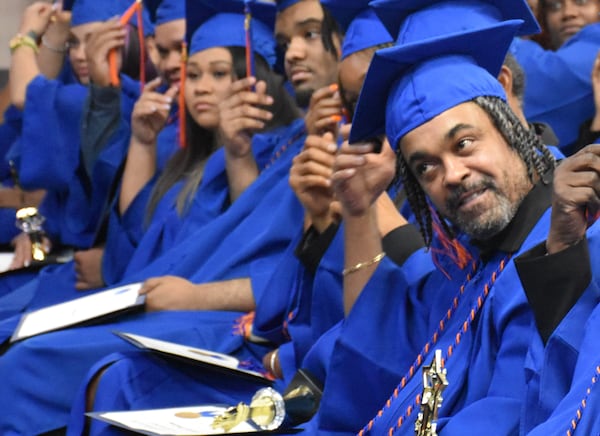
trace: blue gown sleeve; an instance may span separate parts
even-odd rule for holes
[[[78,84],[64,85],[55,80],[50,80],[38,75],[28,84],[23,115],[23,126],[20,147],[20,158],[19,175],[21,183],[25,189],[48,189],[58,191],[67,191],[79,164],[80,140],[80,126],[84,102],[87,92],[85,87]]]
[[[11,176],[11,172],[7,157],[10,150],[21,134],[22,124],[22,112],[15,107],[11,105],[6,110],[4,114],[4,121],[0,127],[0,156],[2,156],[2,160],[0,162],[0,180],[5,181],[10,181],[12,186]]]
[[[110,214],[105,247],[105,254],[102,260],[102,273],[105,283],[109,285],[114,285],[120,281],[126,268],[145,232],[146,218],[146,209],[149,197],[155,182],[157,178],[154,178],[138,193],[131,204],[122,216],[117,209],[118,207],[115,201]]]

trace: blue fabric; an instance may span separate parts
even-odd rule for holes
[[[240,401],[249,402],[256,391],[268,384],[229,375],[225,375],[192,365],[188,365],[171,360],[163,360],[147,353],[137,352],[110,355],[93,367],[89,374],[91,376],[106,364],[112,364],[103,374],[97,389],[95,399],[95,410],[128,410],[149,409],[204,404],[236,404]],[[83,388],[77,396],[77,400],[71,414],[71,422],[68,428],[68,435],[82,435],[85,392]],[[119,430],[95,419],[91,424],[89,435],[103,435],[122,434]],[[246,354],[245,362],[261,360],[250,350],[240,349],[237,354]],[[122,384],[125,379],[128,384]]]
[[[188,0],[186,4],[187,28],[188,34],[192,34],[189,45],[189,51],[190,55],[205,49],[217,46],[229,46],[246,47],[246,39],[244,6],[245,2],[238,0],[221,0],[217,2],[206,0],[199,1]],[[259,54],[273,67],[276,60],[274,30],[276,9],[273,4],[248,1],[252,17],[250,26],[251,30],[251,44],[253,51]],[[228,32],[222,32],[225,28]]]
[[[104,0],[100,1],[94,0],[75,0],[71,9],[72,12],[71,25],[76,26],[93,22],[106,21],[116,16],[121,16],[134,2],[134,0]],[[134,14],[131,20],[133,24],[137,24],[137,14]]]
[[[107,259],[103,261],[103,269],[104,277],[108,284],[115,284],[123,278],[143,269],[165,252],[176,245],[198,229],[209,223],[227,210],[229,203],[228,181],[225,166],[224,149],[218,149],[206,162],[204,175],[186,215],[181,218],[176,210],[175,201],[182,184],[177,184],[162,198],[148,227],[146,213],[147,199],[150,193],[151,185],[142,190],[123,216],[119,218],[113,213],[111,219],[114,227],[109,230],[109,242],[111,249],[115,244],[119,251],[111,251],[112,257],[118,254],[117,259]],[[263,169],[269,158],[279,134],[255,135],[253,142],[253,151],[258,167]],[[251,207],[251,203],[244,203],[246,208]],[[249,197],[242,197],[244,202]]]
[[[544,346],[539,338],[532,342],[527,356],[526,365],[527,390],[525,400],[521,410],[521,434],[537,435],[561,432],[565,434],[571,426],[571,420],[578,421],[576,412],[585,400],[582,417],[576,428],[578,434],[597,434],[599,427],[598,413],[594,413],[598,406],[598,386],[593,386],[592,378],[600,375],[596,372],[600,363],[597,348],[597,340],[593,338],[600,319],[600,294],[598,264],[594,261],[600,253],[600,224],[598,221],[587,230],[587,239],[592,271],[592,281],[577,302],[554,331]],[[592,386],[589,398],[585,393]]]
[[[48,191],[40,209],[46,217],[45,229],[52,239],[65,245],[86,248],[92,243],[115,175],[126,153],[128,141],[117,139],[128,137],[128,123],[120,127],[99,155],[94,165],[91,180],[87,175],[80,161],[80,129],[72,127],[81,123],[83,105],[87,90],[81,85],[62,85],[39,76],[29,84],[23,117],[23,133],[17,150],[19,174],[24,187],[30,189],[44,188]],[[124,118],[131,113],[133,103],[139,94],[139,85],[133,80],[124,79],[121,109]]]
[[[342,60],[354,53],[361,51],[365,49],[387,43],[393,42],[393,38],[383,26],[378,18],[375,14],[372,9],[367,9],[355,17],[350,24],[347,30],[342,43]]]
[[[71,329],[32,338],[13,346],[0,360],[1,373],[6,375],[0,388],[0,404],[11,411],[11,416],[5,415],[0,423],[0,431],[5,435],[30,435],[37,434],[66,425],[70,408],[81,380],[93,363],[110,353],[131,350],[131,345],[114,335],[113,330],[124,331],[192,345],[204,342],[227,352],[231,346],[236,347],[240,340],[237,336],[229,335],[230,341],[224,342],[225,334],[215,335],[216,331],[230,331],[234,321],[240,314],[236,312],[155,312],[124,317],[109,324]],[[31,419],[31,410],[36,412],[36,419]],[[211,329],[203,329],[204,325],[210,325]]]
[[[0,160],[0,180],[5,181],[9,181],[11,178],[11,173],[7,155],[14,143],[20,136],[22,128],[22,111],[11,105],[6,110],[3,115],[4,121],[0,126],[0,156],[3,156]]]
[[[79,92],[86,89],[80,85],[63,86],[39,77],[30,85],[24,115],[25,130],[18,146],[21,170],[24,170],[24,182],[34,182],[43,188],[46,183],[50,187],[39,209],[46,218],[44,228],[54,242],[88,249],[96,236],[104,212],[109,204],[110,189],[126,154],[129,142],[129,120],[133,104],[139,95],[139,84],[123,75],[120,108],[122,121],[114,134],[110,137],[93,164],[91,177],[80,167],[79,157],[81,145],[78,128],[72,128],[76,113],[81,114],[82,106],[75,106],[75,102],[79,103]],[[18,288],[36,277],[37,273],[23,272],[3,277],[0,281],[0,295],[14,293],[2,304],[2,319],[23,311],[34,297]],[[73,288],[75,283],[72,262],[66,270],[70,271],[66,283],[52,267],[44,272],[46,280],[35,282],[36,286],[46,290],[57,299],[51,302],[58,302],[78,295]],[[36,300],[43,301],[46,293],[42,291]],[[60,126],[52,136],[48,133],[55,126]],[[54,122],[53,126],[47,126],[47,122]],[[63,185],[61,179],[70,181]]]
[[[278,11],[281,12],[286,9],[299,2],[303,0],[276,0],[276,3]]]
[[[0,181],[2,186],[7,187],[15,186],[8,160],[6,158],[7,154],[14,143],[19,137],[22,127],[22,112],[11,105],[4,111],[4,121],[0,126],[0,165]],[[15,219],[16,209],[10,208],[0,208],[0,244],[9,244],[14,237],[20,232],[15,223]]]
[[[435,349],[442,349],[448,374],[449,385],[444,392],[444,405],[441,409],[438,430],[445,434],[483,434],[489,431],[490,422],[498,422],[493,418],[502,417],[498,425],[512,435],[518,428],[519,416],[513,412],[519,409],[524,394],[525,380],[523,369],[526,352],[532,337],[536,333],[532,314],[512,261],[508,262],[491,287],[480,311],[465,333],[463,327],[485,286],[507,254],[498,252],[486,263],[479,263],[470,280],[466,279],[468,268],[463,271],[449,264],[444,266],[451,280],[438,270],[425,277],[425,282],[412,287],[407,280],[408,271],[403,271],[384,259],[356,302],[343,327],[332,354],[320,410],[308,428],[318,428],[321,434],[339,434],[359,431],[383,407],[382,415],[374,419],[371,434],[383,434],[393,427],[422,390],[421,368],[417,368],[404,387],[391,394],[439,325],[456,296],[459,301],[453,315],[445,323],[436,343],[428,347],[422,362],[429,365]],[[539,221],[515,255],[534,246],[546,237],[551,217],[548,210]],[[414,434],[415,412],[406,418],[397,434]],[[458,345],[454,345],[458,331],[463,332]],[[451,344],[454,348],[450,357],[446,352]],[[452,417],[460,411],[459,418],[453,423]],[[458,291],[463,283],[465,288],[461,296]],[[350,384],[348,380],[361,380]],[[470,410],[477,411],[473,417]]]
[[[151,14],[153,11],[151,10],[155,7],[156,25],[164,24],[168,22],[186,18],[185,2],[181,0],[159,0],[159,3],[150,7]]]
[[[281,391],[294,375],[305,353],[315,340],[331,326],[343,318],[341,273],[343,259],[339,254],[343,243],[343,236],[328,248],[327,255],[335,265],[332,272],[319,270],[314,277],[303,268],[293,252],[303,236],[300,230],[274,268],[270,269],[275,271],[266,278],[263,292],[259,299],[252,329],[253,334],[269,340],[270,347],[263,347],[244,341],[239,348],[226,351],[241,360],[251,360],[262,369],[262,356],[273,346],[279,346],[279,360],[284,372],[284,379],[278,381],[276,387]],[[104,371],[96,393],[95,410],[124,410],[175,406],[184,404],[215,403],[236,404],[240,401],[248,401],[254,392],[261,387],[259,383],[232,383],[232,376],[211,375],[209,370],[196,371],[197,377],[191,380],[185,367],[171,362],[154,362],[144,356],[128,355],[124,356],[111,356],[96,364],[88,374],[84,387],[107,362],[117,362]],[[70,434],[79,434],[82,422],[85,389],[82,388],[74,404],[69,429]],[[112,434],[115,432],[100,423],[93,423],[91,435]],[[189,391],[194,393],[188,401]],[[286,358],[291,349],[291,359]],[[333,319],[330,324],[325,319]]]
[[[435,32],[439,34],[449,33],[482,27],[486,27],[493,22],[505,20],[519,19],[524,21],[517,35],[529,35],[539,33],[540,29],[536,19],[525,0],[448,0],[444,1],[436,0],[405,0],[400,2],[395,0],[375,0],[370,3],[391,35],[401,40],[400,28],[417,22],[424,32],[431,34]]]
[[[594,116],[595,110],[591,78],[591,73],[600,42],[600,24],[593,24],[585,27],[570,39],[556,51],[544,50],[537,44],[531,41],[515,39],[511,47],[511,52],[522,67],[526,76],[526,84],[524,96],[524,111],[527,119],[544,122],[550,125],[559,139],[560,148],[564,148],[576,141],[580,125]]]

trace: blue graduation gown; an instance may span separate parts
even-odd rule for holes
[[[552,434],[562,434],[593,435],[600,434],[600,362],[597,343],[597,330],[600,325],[600,305],[596,307],[589,317],[577,317],[579,310],[575,306],[573,316],[569,315],[562,324],[570,324],[569,332],[565,336],[564,331],[552,336],[556,339],[560,336],[572,342],[563,342],[561,349],[551,355],[541,352],[537,355],[545,359],[541,362],[537,362],[538,373],[533,374],[537,380],[535,392],[529,395],[523,408],[524,420],[521,433],[533,436]],[[583,297],[592,292],[598,292],[598,282],[592,284]],[[558,384],[564,389],[557,393],[553,384]],[[553,376],[552,385],[547,382],[549,374]],[[572,347],[573,338],[577,339],[576,348]],[[578,359],[573,362],[574,353]],[[540,383],[539,378],[545,379]],[[551,398],[545,399],[546,394]],[[532,428],[532,424],[538,424]],[[566,358],[567,362],[562,361]]]
[[[109,223],[107,229],[105,248],[107,253],[120,253],[114,256],[103,256],[102,265],[103,280],[109,285],[113,284],[120,280],[135,248],[141,239],[146,229],[147,222],[145,216],[146,206],[157,177],[155,177],[140,191],[126,212],[121,216],[118,212],[117,205],[118,193],[116,194],[109,211]],[[176,116],[172,116],[157,138],[157,175],[161,172],[169,159],[176,152],[178,145],[178,125]],[[157,212],[163,208],[158,207]]]
[[[126,212],[121,216],[116,209],[116,204],[111,214],[107,243],[103,260],[103,276],[107,284],[113,284],[122,279],[124,275],[140,270],[193,231],[213,220],[226,210],[229,205],[229,189],[225,164],[224,151],[221,147],[210,156],[205,164],[203,178],[188,209],[182,218],[176,210],[176,199],[184,182],[174,185],[163,197],[159,203],[149,225],[147,225],[147,204],[156,179],[152,179],[138,194]],[[269,160],[275,144],[273,138],[280,138],[278,133],[257,135],[253,142],[253,150],[259,169],[263,168]]]
[[[82,428],[86,389],[92,377],[108,364],[112,365],[103,371],[101,381],[96,390],[94,410],[129,410],[168,407],[206,403],[236,404],[240,401],[249,401],[256,390],[264,386],[261,382],[245,382],[229,375],[224,376],[197,368],[191,378],[189,368],[171,361],[163,361],[141,353],[126,353],[107,356],[95,365],[89,373],[74,403],[69,426],[69,434],[79,434]],[[238,347],[226,351],[231,355],[262,370],[262,356],[274,347],[279,347],[279,357],[284,373],[284,380],[277,380],[274,387],[282,391],[297,370],[296,360],[300,361],[303,356],[297,354],[320,335],[319,327],[311,323],[329,312],[337,313],[336,321],[343,317],[341,297],[341,265],[343,261],[339,250],[344,238],[338,238],[338,242],[331,245],[326,253],[332,253],[340,267],[333,270],[338,279],[320,281],[321,287],[316,282],[314,295],[330,293],[329,289],[333,287],[332,299],[321,298],[321,305],[315,305],[312,286],[313,274],[308,273],[295,256],[295,251],[303,232],[297,231],[297,236],[292,240],[267,283],[257,306],[251,333],[269,341],[263,347],[239,336]],[[99,435],[113,434],[117,431],[100,422],[93,422],[90,434]],[[225,333],[223,341],[228,342],[229,332],[214,331],[215,336]],[[200,343],[196,340],[194,345],[214,348],[214,344]],[[291,359],[286,359],[285,349],[291,350]],[[330,272],[321,275],[317,270],[315,281],[319,275],[329,276]],[[213,330],[207,324],[202,331]]]
[[[110,125],[106,128],[114,128],[113,133],[106,138],[99,153],[92,162],[91,173],[81,166],[78,158],[76,167],[71,167],[73,179],[68,192],[50,192],[41,207],[42,214],[49,217],[46,226],[51,234],[61,234],[61,229],[57,230],[57,222],[70,228],[68,233],[79,235],[75,238],[88,240],[90,244],[96,237],[104,215],[114,201],[116,178],[120,176],[120,168],[124,163],[130,140],[130,119],[135,101],[139,98],[140,86],[138,82],[121,75],[122,86],[119,100],[111,104],[116,108],[103,109],[118,111],[116,125]],[[0,299],[0,318],[5,318],[27,309],[31,310],[82,296],[80,292],[74,289],[75,278],[73,261],[63,265],[44,268],[38,273],[18,273],[2,279],[0,283],[5,293],[13,294]],[[176,118],[175,122],[171,122],[164,130],[168,132],[169,141],[160,141],[157,167],[164,168],[164,161],[175,148]],[[98,141],[96,132],[90,127],[88,137],[81,146],[99,146],[93,141]],[[62,217],[64,212],[80,227],[76,228],[57,219]],[[19,145],[18,151],[35,152],[32,148]],[[62,146],[67,142],[58,140],[53,145]],[[64,176],[69,172],[65,161]],[[58,95],[69,92],[63,90],[57,90]],[[45,177],[52,178],[52,174],[43,173]],[[75,144],[70,137],[68,145]],[[119,256],[108,257],[113,260]],[[27,283],[25,289],[19,288]],[[114,247],[115,251],[123,247]],[[82,155],[87,152],[81,149]],[[71,131],[79,132],[78,128]],[[89,219],[84,218],[87,213]]]
[[[195,313],[168,311],[127,316],[93,327],[79,327],[35,337],[13,345],[0,360],[0,377],[4,374],[7,378],[0,383],[0,405],[4,408],[7,418],[0,428],[0,433],[15,429],[23,434],[41,433],[66,424],[69,410],[77,389],[90,365],[112,352],[129,349],[128,345],[112,334],[112,330],[122,330],[193,345],[199,336],[190,326],[203,325],[202,320],[209,313],[216,318],[211,323],[221,320],[230,328],[237,315],[230,312],[201,312]],[[303,210],[289,187],[287,176],[293,156],[300,150],[304,142],[303,120],[298,120],[284,136],[285,152],[278,150],[274,153],[275,160],[222,216],[199,229],[139,273],[129,277],[129,282],[157,275],[171,274],[185,277],[197,283],[245,277],[250,277],[255,300],[259,301],[275,264],[303,222]],[[211,336],[200,343],[208,348],[228,352],[221,336],[210,341]],[[31,406],[25,398],[36,402],[36,412],[40,417],[34,422],[27,417]],[[9,319],[0,325],[0,332],[5,338],[12,330]],[[43,381],[37,375],[42,368],[45,375]],[[52,404],[40,400],[52,398]],[[23,396],[24,401],[15,401]],[[29,362],[25,367],[23,361]]]
[[[80,159],[81,151],[80,127],[87,88],[79,84],[63,85],[57,81],[38,76],[28,86],[23,119],[23,132],[18,148],[20,180],[24,187],[30,189],[48,189],[48,194],[40,208],[47,219],[45,226],[47,232],[54,240],[63,244],[87,249],[94,239],[113,179],[124,158],[128,146],[129,122],[122,123],[97,158],[91,175],[87,174]],[[133,103],[139,95],[139,84],[132,79],[123,80],[121,110],[124,120],[131,112]]]
[[[587,231],[587,244],[591,261],[592,282],[552,333],[544,345],[538,336],[532,341],[526,360],[527,391],[522,410],[521,434],[541,435],[560,430],[564,435],[571,425],[571,420],[577,421],[577,434],[597,434],[599,426],[597,416],[594,412],[599,395],[597,386],[591,390],[590,397],[586,397],[586,389],[592,386],[592,380],[600,360],[598,356],[597,340],[594,333],[598,327],[600,294],[598,264],[597,260],[600,253],[600,224],[597,220]],[[583,413],[580,426],[577,417],[577,408],[581,407],[581,400],[586,400],[586,406],[581,409]]]
[[[503,416],[497,427],[498,434],[510,434],[518,428],[518,413],[525,386],[523,367],[527,348],[534,330],[533,317],[512,261],[508,262],[491,287],[486,300],[472,324],[463,332],[464,325],[484,288],[507,254],[498,252],[484,264],[480,263],[470,280],[465,279],[466,271],[459,275],[453,268],[450,280],[438,272],[431,273],[422,286],[409,286],[404,273],[385,258],[355,304],[344,325],[334,349],[326,380],[320,411],[307,427],[328,434],[357,433],[384,406],[381,415],[373,419],[371,434],[383,434],[393,427],[422,390],[421,368],[409,369],[444,317],[463,282],[464,291],[450,320],[446,320],[437,342],[429,347],[420,363],[430,364],[435,349],[440,348],[446,356],[449,345],[454,347],[451,357],[446,358],[449,386],[444,392],[444,402],[440,412],[439,428],[445,433],[476,434],[489,431],[490,417]],[[518,251],[522,252],[545,239],[549,226],[549,212],[545,212]],[[403,434],[414,434],[415,407],[398,430]],[[392,394],[404,375],[413,373],[405,387]],[[460,411],[460,417],[451,425],[447,420]],[[467,407],[478,410],[474,417],[468,412]],[[453,344],[462,330],[459,345]],[[488,419],[481,418],[486,411]]]
[[[560,148],[566,147],[577,139],[579,127],[583,122],[593,117],[595,110],[591,80],[591,73],[600,42],[600,24],[593,24],[585,27],[556,51],[544,50],[535,42],[515,38],[510,50],[525,71],[526,81],[524,97],[524,114],[529,120],[546,122],[552,127],[560,141]]]
[[[2,185],[8,187],[14,186],[14,181],[12,177],[10,167],[8,162],[5,158],[10,149],[19,136],[21,131],[22,115],[20,111],[13,106],[9,106],[4,113],[4,121],[0,126],[0,155],[3,159],[0,159],[0,180]],[[16,209],[12,208],[0,208],[0,244],[9,244],[12,240],[20,231],[15,224],[15,219]]]

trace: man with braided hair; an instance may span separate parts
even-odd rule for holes
[[[344,287],[346,318],[331,352],[320,409],[307,428],[326,435],[359,432],[374,434],[413,434],[423,391],[421,370],[432,361],[436,350],[440,350],[448,381],[436,426],[444,434],[518,434],[526,383],[524,368],[528,347],[534,338],[548,339],[549,324],[541,303],[553,283],[561,283],[560,293],[573,301],[580,297],[590,283],[585,208],[595,209],[598,201],[595,170],[600,153],[590,151],[588,163],[555,166],[555,159],[535,134],[524,126],[509,108],[496,76],[519,20],[511,20],[460,33],[408,43],[377,52],[367,75],[353,122],[354,139],[361,139],[357,132],[367,132],[377,109],[385,107],[386,133],[391,144],[398,148],[399,170],[419,227],[428,246],[435,240],[461,241],[468,254],[449,261],[448,251],[432,250],[439,268],[415,285],[408,285],[411,271],[393,264],[386,257],[374,224],[377,216],[372,206],[378,186],[385,186],[380,174],[369,165],[373,146],[344,144],[337,157],[333,181],[346,225]]]

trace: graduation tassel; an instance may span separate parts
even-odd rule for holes
[[[179,130],[179,144],[181,148],[185,148],[187,143],[186,124],[186,119],[185,100],[184,89],[186,76],[188,55],[187,42],[183,40],[181,51],[180,83],[178,98]]]
[[[115,48],[109,51],[108,57],[110,80],[111,85],[117,87],[120,85],[119,71],[117,65],[117,52]],[[142,0],[136,0],[125,12],[121,17],[119,21],[123,26],[129,22],[133,15],[139,8],[141,12]]]
[[[249,0],[244,0],[244,11],[245,17],[244,21],[245,41],[246,74],[247,78],[255,75],[254,60],[254,56],[252,44],[252,38],[251,19],[252,17],[250,7]],[[255,90],[253,85],[252,90],[253,92]]]
[[[144,34],[143,15],[143,8],[140,0],[139,5],[136,10],[138,24],[137,28],[139,44],[140,52],[140,72],[139,70],[140,91],[143,91],[146,81],[146,50]]]

